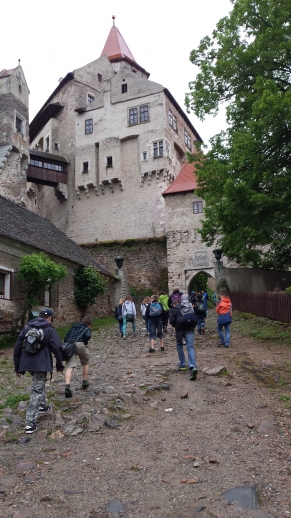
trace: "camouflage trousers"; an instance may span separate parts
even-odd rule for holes
[[[46,404],[45,389],[45,385],[47,376],[47,372],[37,372],[32,372],[32,377],[31,396],[26,415],[26,425],[31,426],[35,424],[40,406],[45,406]]]

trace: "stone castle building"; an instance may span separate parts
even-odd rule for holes
[[[193,166],[186,166],[193,183],[182,185],[185,177],[186,151],[194,151],[194,143],[201,138],[184,112],[169,91],[160,84],[149,80],[149,73],[137,63],[114,22],[100,57],[60,79],[57,87],[30,124],[30,161],[28,165],[28,91],[21,68],[13,76],[13,89],[18,90],[19,106],[9,109],[20,127],[19,133],[14,123],[13,149],[4,151],[17,153],[17,166],[13,174],[5,176],[4,196],[8,195],[16,202],[25,204],[28,209],[46,218],[78,244],[86,244],[155,238],[167,236],[167,249],[162,267],[169,266],[169,291],[178,283],[185,290],[195,274],[202,270],[212,274],[212,254],[200,240],[196,230],[203,215],[203,202],[194,195],[195,179]],[[185,264],[185,245],[187,241],[187,260]],[[193,208],[199,200],[199,211]],[[20,89],[18,75],[22,83]],[[98,250],[94,255],[98,260]],[[27,98],[22,100],[21,94]]]

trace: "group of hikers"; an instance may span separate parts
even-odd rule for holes
[[[53,315],[51,309],[42,309],[37,318],[28,322],[18,336],[14,349],[14,360],[15,374],[19,377],[29,371],[32,376],[31,395],[26,414],[26,422],[25,431],[28,435],[38,430],[37,422],[37,415],[48,412],[52,407],[46,403],[45,386],[48,372],[52,378],[53,366],[52,352],[56,359],[56,371],[61,372],[65,371],[65,397],[69,399],[73,395],[70,384],[73,370],[77,364],[76,359],[78,355],[82,366],[83,378],[81,386],[82,390],[87,390],[89,386],[88,376],[90,359],[88,345],[91,335],[92,318],[85,316],[80,323],[74,324],[65,336],[63,344],[56,330],[52,325]],[[198,334],[205,334],[205,321],[208,311],[208,297],[207,292],[191,292],[189,296],[180,292],[177,287],[170,296],[162,292],[151,296],[145,297],[141,305],[141,313],[145,322],[146,334],[150,340],[149,353],[155,353],[155,341],[159,339],[160,351],[165,352],[164,333],[168,333],[168,322],[174,330],[179,361],[178,370],[183,371],[190,370],[190,380],[196,380],[198,374],[194,344],[194,330],[197,325]],[[218,315],[217,324],[217,329],[220,340],[217,345],[224,347],[229,347],[230,339],[230,326],[232,318],[232,305],[227,293],[223,292],[219,296],[216,309]],[[115,318],[118,319],[120,335],[126,341],[127,324],[132,323],[132,332],[136,335],[136,307],[130,294],[120,300],[115,309]],[[71,355],[65,358],[67,364],[64,367],[64,345],[70,345]],[[184,350],[186,344],[188,359],[187,364]]]

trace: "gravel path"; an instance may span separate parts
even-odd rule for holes
[[[76,369],[72,383],[73,399],[64,399],[64,380],[58,374],[46,387],[53,410],[39,418],[39,431],[27,440],[23,432],[26,402],[21,402],[17,409],[3,408],[0,420],[1,457],[0,462],[0,518],[25,518],[84,517],[105,518],[121,516],[128,518],[206,518],[289,517],[291,512],[291,427],[290,412],[280,400],[278,390],[271,390],[254,378],[254,373],[274,375],[291,363],[291,352],[243,338],[234,328],[230,350],[216,347],[215,318],[213,313],[208,319],[206,336],[195,338],[199,375],[196,381],[189,381],[189,374],[177,371],[177,355],[173,333],[167,332],[164,353],[158,350],[153,354],[148,354],[148,342],[142,320],[138,320],[136,337],[129,334],[126,342],[120,339],[117,325],[94,333],[90,345],[91,355],[90,386],[87,392],[81,391],[81,369]],[[0,356],[2,397],[16,392],[29,393],[30,378],[13,379],[10,350]],[[261,503],[256,511],[245,508],[224,498],[222,493],[237,486],[254,487]],[[224,375],[208,375],[202,370],[216,367],[225,367]]]

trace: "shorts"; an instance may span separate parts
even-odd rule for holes
[[[90,357],[88,347],[82,342],[76,342],[76,352],[66,363],[66,368],[75,368],[77,363],[76,362],[76,356],[78,356],[82,365],[86,365],[89,364]]]
[[[163,322],[161,318],[159,320],[157,317],[149,319],[149,323],[150,339],[156,339],[157,337],[161,339],[163,338]]]

